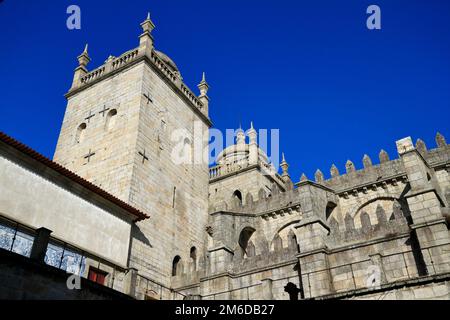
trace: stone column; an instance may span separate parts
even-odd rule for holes
[[[148,13],[148,15],[145,21],[141,23],[141,25],[143,32],[139,37],[140,40],[139,45],[139,54],[142,55],[147,55],[150,59],[152,50],[153,50],[154,40],[151,34],[155,26],[151,19],[150,18],[150,13]]]
[[[248,131],[247,133],[249,137],[249,165],[255,165],[258,163],[259,159],[259,153],[257,141],[257,133],[253,126],[253,122],[251,122],[251,127]]]
[[[210,254],[209,265],[210,271],[209,269],[210,274],[215,274],[225,272],[229,266],[232,262],[233,256],[233,250],[224,245],[221,245],[214,248],[208,250]]]
[[[206,77],[204,71],[202,75],[202,80],[198,85],[198,86],[200,93],[199,97],[198,97],[203,106],[202,111],[206,116],[208,116],[209,110],[209,98],[207,94],[209,87],[208,83],[206,81]]]
[[[231,285],[232,279],[228,273],[222,273],[222,274],[210,276],[205,278],[201,279],[200,286],[200,293],[202,300],[231,300],[231,293],[232,283]]]
[[[274,300],[273,293],[273,280],[270,278],[266,278],[261,280],[262,284],[262,299],[265,300]]]
[[[328,227],[319,219],[312,219],[310,218],[300,222],[296,227],[297,238],[300,248],[300,253],[297,255],[299,262],[301,273],[303,288],[305,294],[305,298],[312,298],[333,293],[334,291],[328,261],[328,254],[325,242],[325,238],[329,232]]]
[[[409,137],[404,139],[397,141],[397,148],[405,169],[411,189],[405,195],[409,210],[411,227],[417,236],[421,255],[425,263],[427,273],[432,274],[450,271],[450,237],[445,221],[444,214],[448,208],[448,204],[436,179],[434,171],[428,164],[422,155],[414,148],[411,138]]]
[[[136,290],[137,280],[138,270],[134,268],[130,268],[125,275],[124,280],[124,293],[130,296],[135,297],[136,297]]]
[[[30,258],[38,262],[43,263],[44,263],[44,261],[48,245],[52,231],[43,227],[36,230],[36,235],[34,239],[33,246],[32,246]]]
[[[298,257],[301,276],[301,281],[305,298],[315,297],[329,294],[334,292],[328,261],[328,252],[325,240],[329,233],[329,227],[326,222],[327,192],[323,187],[309,181],[306,181],[298,188],[300,205],[302,212],[302,220],[295,226],[297,239],[300,250]]]
[[[380,273],[379,276],[380,276],[379,280],[379,284],[382,285],[386,283],[387,283],[386,275],[385,272],[382,260],[382,255],[378,253],[377,254],[373,254],[369,255],[369,257],[371,261],[374,266],[378,267]]]

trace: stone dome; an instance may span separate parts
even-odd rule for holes
[[[226,148],[217,156],[216,163],[220,164],[231,163],[238,160],[242,160],[247,158],[249,154],[249,145],[245,144],[241,146],[235,144]],[[260,148],[258,148],[259,152],[259,160],[265,163],[268,163],[268,158],[265,152]]]
[[[171,70],[171,71],[175,73],[180,74],[180,72],[177,66],[173,60],[164,53],[160,51],[155,50],[155,52],[159,57]]]

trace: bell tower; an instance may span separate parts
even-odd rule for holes
[[[199,253],[204,252],[205,229],[207,222],[209,169],[208,163],[200,161],[178,161],[179,151],[195,154],[194,146],[207,149],[208,133],[211,122],[208,116],[209,99],[206,95],[208,85],[204,77],[199,85],[200,96],[196,95],[184,84],[178,67],[167,55],[155,49],[152,32],[155,27],[149,15],[143,23],[138,47],[130,50],[117,57],[111,56],[98,68],[88,71],[87,67],[90,61],[87,46],[78,58],[79,64],[75,71],[72,86],[66,95],[67,106],[55,153],[54,160],[84,178],[150,215],[150,219],[139,223],[133,232],[129,266],[138,269],[138,273],[170,287],[172,277],[172,265],[176,256],[185,268],[177,271],[182,274],[198,268],[189,264],[201,262],[201,257],[192,261],[192,249]]]

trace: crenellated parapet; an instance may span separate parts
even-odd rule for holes
[[[337,221],[333,218],[329,221],[330,229],[330,233],[327,239],[327,246],[332,249],[351,244],[363,243],[377,239],[382,239],[408,235],[410,230],[406,218],[401,214],[389,213],[386,215],[383,208],[377,207],[378,219],[376,222],[372,222],[367,213],[363,212],[358,218],[360,219],[359,224],[355,225],[354,219],[349,216],[346,220],[344,225],[339,225]]]
[[[340,174],[338,167],[334,164],[330,168],[330,178],[326,179],[320,169],[317,170],[315,176],[315,182],[321,184],[334,190],[339,194],[347,197],[353,193],[360,192],[365,192],[370,189],[383,188],[388,184],[395,184],[399,181],[407,182],[407,178],[403,164],[402,159],[391,159],[389,155],[385,150],[381,150],[379,154],[379,164],[373,164],[372,160],[366,153],[362,160],[362,169],[357,169],[354,163],[349,159],[345,165],[346,173]],[[428,150],[424,142],[420,139],[417,140],[416,147],[430,166],[437,169],[449,167],[450,157],[450,147],[446,144],[445,139],[439,132],[436,137],[437,148]],[[302,176],[301,182],[305,180],[307,176]]]

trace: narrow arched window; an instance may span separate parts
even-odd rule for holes
[[[109,131],[113,129],[115,125],[117,116],[117,110],[115,109],[113,109],[109,111],[106,117],[106,121],[105,126],[106,130]]]
[[[237,191],[234,191],[233,195],[233,199],[240,205],[242,205],[242,198],[243,200],[242,194],[239,190],[235,190]]]
[[[326,219],[328,220],[334,211],[337,206],[336,204],[332,202],[328,202],[326,208]]]
[[[183,147],[183,154],[184,164],[190,165],[193,164],[193,160],[192,143],[190,139],[186,137],[183,142],[184,146]],[[186,168],[187,170],[187,167]]]
[[[241,256],[244,258],[252,256],[256,255],[255,254],[255,247],[252,241],[250,240],[252,236],[255,231],[255,229],[248,227],[246,227],[241,231],[238,242],[239,245],[241,250]]]
[[[281,251],[283,248],[283,241],[279,234],[277,234],[272,241],[272,250],[277,251]]]
[[[87,126],[86,123],[83,123],[79,125],[77,129],[75,141],[77,143],[82,143],[84,139],[85,131]]]
[[[197,267],[197,251],[196,247],[192,247],[190,251],[191,265],[191,269],[192,271],[196,271]]]
[[[180,256],[176,256],[173,260],[172,267],[172,276],[176,276],[180,274],[181,262],[181,258]]]
[[[296,252],[300,253],[300,248],[298,243],[297,238],[293,230],[289,230],[291,231],[288,234],[288,246],[293,249],[297,251]]]

